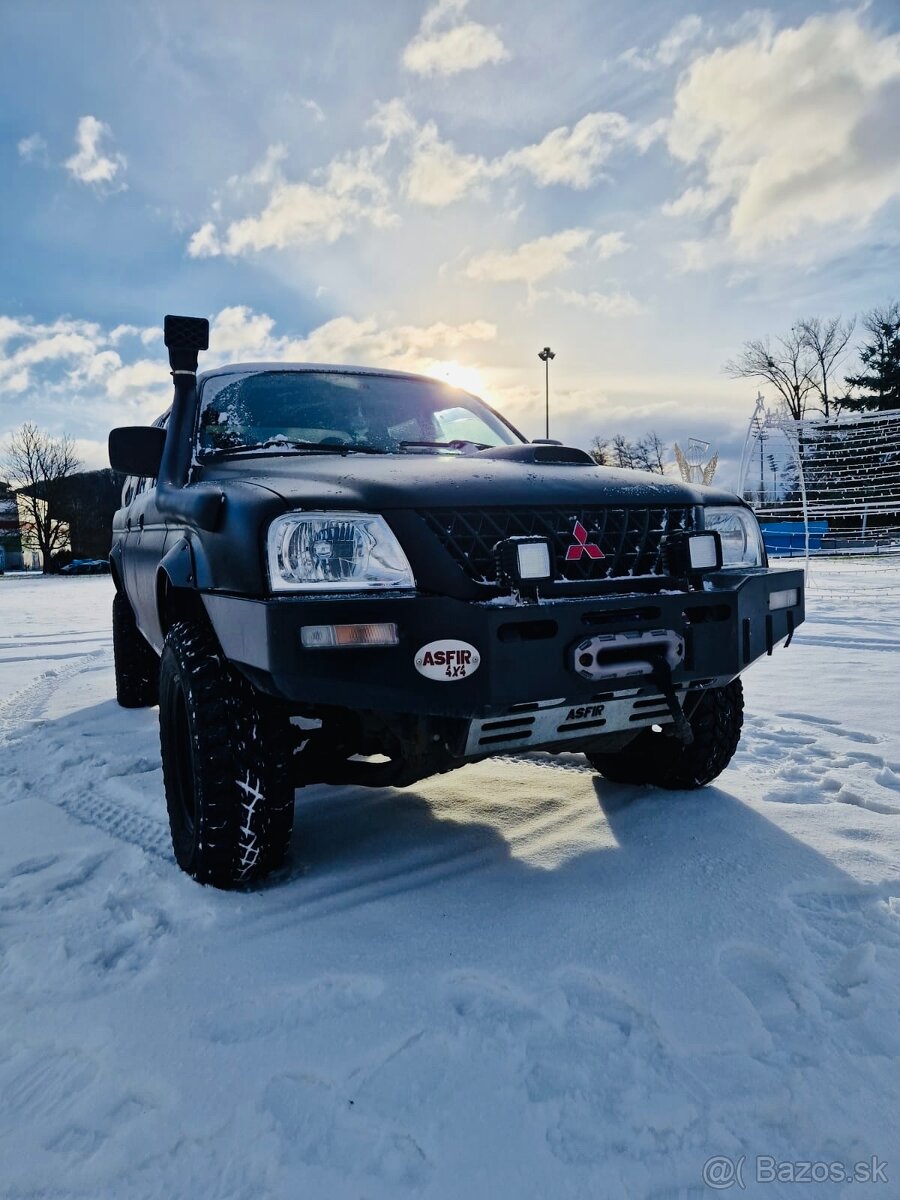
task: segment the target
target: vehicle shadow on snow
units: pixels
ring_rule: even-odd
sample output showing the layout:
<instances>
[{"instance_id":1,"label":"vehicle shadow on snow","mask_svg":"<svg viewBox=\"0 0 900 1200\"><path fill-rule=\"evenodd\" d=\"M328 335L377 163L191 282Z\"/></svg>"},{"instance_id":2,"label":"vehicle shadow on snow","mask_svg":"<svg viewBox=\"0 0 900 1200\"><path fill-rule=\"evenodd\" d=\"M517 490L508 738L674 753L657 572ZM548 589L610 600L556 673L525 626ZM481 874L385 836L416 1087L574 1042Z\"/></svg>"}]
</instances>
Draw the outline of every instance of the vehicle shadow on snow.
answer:
<instances>
[{"instance_id":1,"label":"vehicle shadow on snow","mask_svg":"<svg viewBox=\"0 0 900 1200\"><path fill-rule=\"evenodd\" d=\"M502 941L523 936L516 923L532 918L542 904L558 904L563 927L581 923L568 947L574 953L591 923L609 941L611 926L635 932L646 945L649 922L671 931L707 925L743 937L751 915L815 892L823 909L875 904L891 885L866 889L813 849L728 792L728 772L718 786L682 793L610 783L588 772L521 760L514 763L488 761L402 789L314 786L297 790L293 848L287 867L257 891L266 908L292 908L309 914L368 904L415 892L416 904L395 914L400 921L430 921L450 903L482 914L481 934ZM55 676L42 680L23 707L41 723L13 748L12 776L22 775L15 797L43 793L53 779L57 801L70 815L171 862L154 710L124 711L108 700L56 718L41 719ZM555 944L558 926L543 921L527 933L555 957L566 948ZM499 887L505 903L495 903Z\"/></svg>"},{"instance_id":2,"label":"vehicle shadow on snow","mask_svg":"<svg viewBox=\"0 0 900 1200\"><path fill-rule=\"evenodd\" d=\"M603 921L612 897L637 896L643 908L657 904L665 910L668 896L689 890L692 920L711 903L723 914L790 892L813 886L843 894L862 889L831 862L728 792L728 772L718 786L682 793L610 783L585 770L521 759L515 762L489 760L403 789L313 786L297 790L294 840L288 866L263 888L300 907L340 896L350 904L418 888L422 904L430 887L443 905L449 889L464 889L468 904L482 896L475 879L501 885L527 909L536 893L567 900L578 890L578 903ZM170 854L155 710L122 711L109 699L48 720L43 714L66 675L63 671L44 677L18 698L18 714L40 723L19 735L11 756L11 771L28 791L43 792L52 780L58 803L75 817L168 859ZM491 924L502 931L507 908L492 913Z\"/></svg>"},{"instance_id":3,"label":"vehicle shadow on snow","mask_svg":"<svg viewBox=\"0 0 900 1200\"><path fill-rule=\"evenodd\" d=\"M463 902L469 908L483 901L499 940L509 935L509 927L542 902L578 905L579 918L608 926L611 907L624 928L636 925L635 905L645 921L656 920L669 929L683 920L694 930L706 920L723 935L730 924L736 936L747 926L747 914L809 889L844 896L865 890L827 859L719 786L692 792L672 792L610 783L585 772L550 770L521 763L511 776L484 764L402 790L312 787L298 791L291 862L273 885L284 899L310 910L350 907L417 890L415 920L434 903ZM498 909L493 895L502 886L505 904Z\"/></svg>"}]
</instances>

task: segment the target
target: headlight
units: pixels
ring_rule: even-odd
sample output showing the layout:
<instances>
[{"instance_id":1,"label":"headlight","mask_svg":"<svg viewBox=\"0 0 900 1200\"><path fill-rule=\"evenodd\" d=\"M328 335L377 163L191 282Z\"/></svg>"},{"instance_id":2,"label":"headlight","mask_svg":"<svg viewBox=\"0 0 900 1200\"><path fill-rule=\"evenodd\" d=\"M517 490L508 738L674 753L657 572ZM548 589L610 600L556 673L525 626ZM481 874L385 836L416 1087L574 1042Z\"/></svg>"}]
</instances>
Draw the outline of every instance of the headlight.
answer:
<instances>
[{"instance_id":1,"label":"headlight","mask_svg":"<svg viewBox=\"0 0 900 1200\"><path fill-rule=\"evenodd\" d=\"M759 566L764 562L762 537L757 520L751 510L736 507L708 507L704 509L704 529L719 532L722 548L722 567Z\"/></svg>"},{"instance_id":2,"label":"headlight","mask_svg":"<svg viewBox=\"0 0 900 1200\"><path fill-rule=\"evenodd\" d=\"M267 535L267 554L270 585L273 591L304 590L326 591L372 589L411 588L415 586L412 570L400 545L384 519L377 515L337 512L287 513L272 522Z\"/></svg>"}]
</instances>

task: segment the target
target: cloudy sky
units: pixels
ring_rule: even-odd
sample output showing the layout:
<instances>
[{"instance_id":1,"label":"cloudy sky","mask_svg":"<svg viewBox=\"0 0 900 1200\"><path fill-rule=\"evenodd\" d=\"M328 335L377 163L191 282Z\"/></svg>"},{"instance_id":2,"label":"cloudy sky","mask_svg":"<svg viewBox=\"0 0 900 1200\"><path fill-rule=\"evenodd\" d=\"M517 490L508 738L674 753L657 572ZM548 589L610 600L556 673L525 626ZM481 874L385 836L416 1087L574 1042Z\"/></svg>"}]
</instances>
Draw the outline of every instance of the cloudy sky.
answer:
<instances>
[{"instance_id":1,"label":"cloudy sky","mask_svg":"<svg viewBox=\"0 0 900 1200\"><path fill-rule=\"evenodd\" d=\"M657 430L668 440L700 436L720 446L729 478L756 390L726 379L720 367L745 338L781 331L802 315L858 312L900 293L900 11L893 0L848 7L787 1L767 10L728 3L465 0L389 4L173 0L3 4L0 83L3 261L0 279L0 437L25 419L76 436L86 463L102 466L108 427L149 419L165 406L167 371L160 333L164 312L207 314L214 322L208 363L263 358L364 363L426 371L483 394L532 437L543 434L543 344L553 346L551 434L587 447L593 436Z\"/></svg>"}]
</instances>

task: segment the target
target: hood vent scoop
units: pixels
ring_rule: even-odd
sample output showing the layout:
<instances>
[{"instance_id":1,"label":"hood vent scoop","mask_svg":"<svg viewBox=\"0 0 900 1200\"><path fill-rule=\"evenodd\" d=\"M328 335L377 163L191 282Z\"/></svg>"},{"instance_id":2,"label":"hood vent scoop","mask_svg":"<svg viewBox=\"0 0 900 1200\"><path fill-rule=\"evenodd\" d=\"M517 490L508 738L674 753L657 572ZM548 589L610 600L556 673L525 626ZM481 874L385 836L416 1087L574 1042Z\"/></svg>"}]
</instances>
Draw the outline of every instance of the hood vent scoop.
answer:
<instances>
[{"instance_id":1,"label":"hood vent scoop","mask_svg":"<svg viewBox=\"0 0 900 1200\"><path fill-rule=\"evenodd\" d=\"M495 447L477 452L473 457L485 458L531 464L574 465L595 466L594 460L585 452L579 448L545 444L518 444L518 445Z\"/></svg>"}]
</instances>

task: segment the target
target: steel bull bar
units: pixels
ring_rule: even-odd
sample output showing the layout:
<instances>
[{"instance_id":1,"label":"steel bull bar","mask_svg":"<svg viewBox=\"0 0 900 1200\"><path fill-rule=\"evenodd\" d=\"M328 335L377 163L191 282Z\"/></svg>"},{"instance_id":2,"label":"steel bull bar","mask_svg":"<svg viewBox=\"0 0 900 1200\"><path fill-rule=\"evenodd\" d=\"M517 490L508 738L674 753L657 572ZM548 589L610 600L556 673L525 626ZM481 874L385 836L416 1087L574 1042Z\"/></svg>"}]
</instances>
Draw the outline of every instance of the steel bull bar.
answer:
<instances>
[{"instance_id":1,"label":"steel bull bar","mask_svg":"<svg viewBox=\"0 0 900 1200\"><path fill-rule=\"evenodd\" d=\"M721 686L792 633L803 619L803 572L758 570L722 571L707 577L702 590L645 590L648 580L635 580L635 591L536 600L522 605L466 601L444 596L262 597L256 599L204 592L203 601L223 650L259 687L287 701L396 713L459 717L467 720L499 718L515 706L556 703L578 706L594 703L595 694L644 687L658 692L652 672L665 681L664 662L676 691L699 686ZM300 633L306 625L390 622L398 628L398 645L382 648L305 648ZM432 679L421 673L415 662L434 642L477 651L477 668ZM608 666L617 659L640 661L640 674L594 679L579 673L575 650L590 639L635 633L652 637L598 642L590 670ZM641 643L641 653L628 649Z\"/></svg>"}]
</instances>

